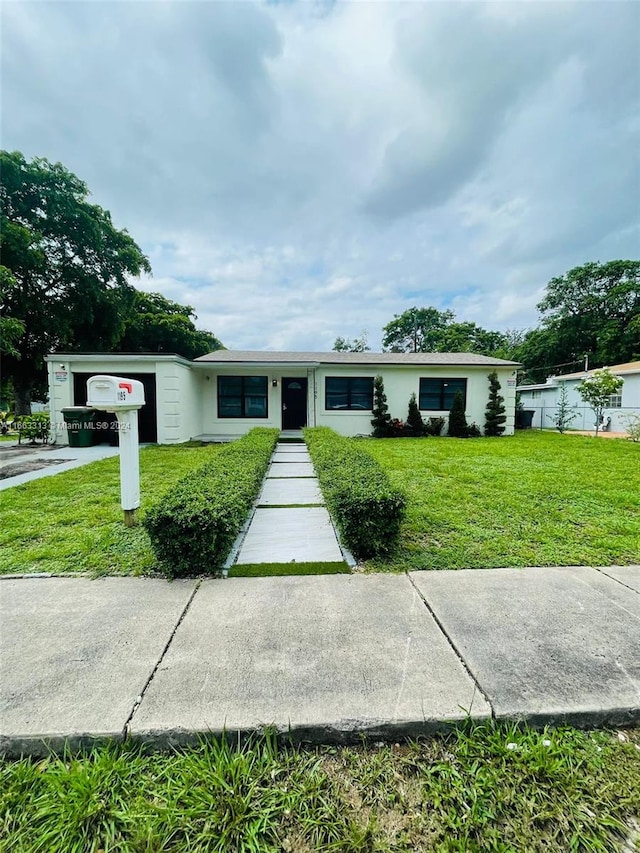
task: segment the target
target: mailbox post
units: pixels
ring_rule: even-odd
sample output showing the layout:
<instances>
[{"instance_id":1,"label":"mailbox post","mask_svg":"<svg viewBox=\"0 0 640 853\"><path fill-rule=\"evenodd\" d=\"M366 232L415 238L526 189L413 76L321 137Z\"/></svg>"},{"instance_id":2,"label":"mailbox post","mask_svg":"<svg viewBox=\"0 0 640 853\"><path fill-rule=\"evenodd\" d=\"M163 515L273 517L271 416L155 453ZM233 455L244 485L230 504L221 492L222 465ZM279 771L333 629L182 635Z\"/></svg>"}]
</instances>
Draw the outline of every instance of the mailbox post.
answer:
<instances>
[{"instance_id":1,"label":"mailbox post","mask_svg":"<svg viewBox=\"0 0 640 853\"><path fill-rule=\"evenodd\" d=\"M135 510L140 506L139 463L138 410L145 404L143 384L139 381L125 378L105 375L96 375L87 380L87 405L99 409L116 414L119 428L119 441L121 504L124 514L125 526L130 527L135 524Z\"/></svg>"}]
</instances>

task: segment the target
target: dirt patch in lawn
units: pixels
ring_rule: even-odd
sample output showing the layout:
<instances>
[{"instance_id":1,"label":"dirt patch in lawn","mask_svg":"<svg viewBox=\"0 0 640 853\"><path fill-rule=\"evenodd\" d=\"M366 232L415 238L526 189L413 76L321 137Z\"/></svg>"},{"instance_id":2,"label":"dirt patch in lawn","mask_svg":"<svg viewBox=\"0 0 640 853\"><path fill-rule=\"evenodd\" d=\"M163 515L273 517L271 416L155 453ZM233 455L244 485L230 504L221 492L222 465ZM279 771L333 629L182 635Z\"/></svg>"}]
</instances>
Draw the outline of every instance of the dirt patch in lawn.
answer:
<instances>
[{"instance_id":1,"label":"dirt patch in lawn","mask_svg":"<svg viewBox=\"0 0 640 853\"><path fill-rule=\"evenodd\" d=\"M54 465L58 465L73 460L67 459L26 459L5 465L0 468L0 480L39 470Z\"/></svg>"}]
</instances>

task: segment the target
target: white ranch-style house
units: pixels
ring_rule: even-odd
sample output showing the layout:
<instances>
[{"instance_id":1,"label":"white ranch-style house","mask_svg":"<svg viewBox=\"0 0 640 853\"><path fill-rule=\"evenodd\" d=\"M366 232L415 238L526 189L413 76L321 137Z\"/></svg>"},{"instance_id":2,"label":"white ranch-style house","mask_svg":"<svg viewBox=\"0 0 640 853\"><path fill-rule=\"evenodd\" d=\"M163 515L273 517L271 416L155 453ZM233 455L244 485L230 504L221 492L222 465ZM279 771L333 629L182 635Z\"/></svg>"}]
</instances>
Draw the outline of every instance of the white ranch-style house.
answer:
<instances>
[{"instance_id":1,"label":"white ranch-style house","mask_svg":"<svg viewBox=\"0 0 640 853\"><path fill-rule=\"evenodd\" d=\"M553 428L553 419L562 385L566 385L569 404L577 415L570 425L570 429L587 430L595 428L593 411L583 401L578 392L578 388L582 380L594 373L594 369L574 373L549 377L545 383L517 386L523 408L534 412L532 426L536 428ZM626 432L626 418L630 415L640 414L640 360L611 366L610 371L624 380L620 393L611 397L604 415L604 422L602 426L608 432Z\"/></svg>"},{"instance_id":2,"label":"white ranch-style house","mask_svg":"<svg viewBox=\"0 0 640 853\"><path fill-rule=\"evenodd\" d=\"M463 392L468 421L483 427L489 389L488 374L495 369L501 384L507 415L505 435L514 434L517 363L470 353L277 352L219 350L191 361L172 354L109 354L55 353L48 356L50 415L56 441L66 443L62 408L86 404L86 379L95 374L108 374L137 379L144 383L146 404L140 411L140 440L169 445L194 439L221 440L242 435L255 426L276 427L285 430L297 430L305 426L327 426L346 436L370 435L373 401L373 382L376 375L382 375L391 416L405 421L410 395L415 392L423 418L448 415L456 390Z\"/></svg>"}]
</instances>

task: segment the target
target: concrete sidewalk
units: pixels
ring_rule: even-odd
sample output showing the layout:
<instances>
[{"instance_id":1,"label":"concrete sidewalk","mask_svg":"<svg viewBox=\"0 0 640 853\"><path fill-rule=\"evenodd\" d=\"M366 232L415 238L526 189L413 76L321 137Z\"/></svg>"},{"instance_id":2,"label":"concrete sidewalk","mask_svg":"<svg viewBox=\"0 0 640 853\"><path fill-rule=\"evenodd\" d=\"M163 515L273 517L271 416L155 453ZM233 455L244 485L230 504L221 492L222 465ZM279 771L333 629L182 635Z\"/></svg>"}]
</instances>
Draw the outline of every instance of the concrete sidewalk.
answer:
<instances>
[{"instance_id":1,"label":"concrete sidewalk","mask_svg":"<svg viewBox=\"0 0 640 853\"><path fill-rule=\"evenodd\" d=\"M189 742L203 734L254 730L266 724L317 743L356 740L363 733L380 737L418 736L469 717L480 720L490 717L582 725L640 724L640 566L508 569L411 573L407 575L363 574L168 582L141 578L0 578L0 750L10 755L35 754L105 738L135 737L159 746Z\"/></svg>"},{"instance_id":2,"label":"concrete sidewalk","mask_svg":"<svg viewBox=\"0 0 640 853\"><path fill-rule=\"evenodd\" d=\"M0 446L0 470L4 476L0 480L0 491L45 477L52 476L118 454L120 448L102 444L84 448L73 448L68 446L17 444L17 442L2 442ZM22 463L27 463L35 469L13 475L13 470Z\"/></svg>"}]
</instances>

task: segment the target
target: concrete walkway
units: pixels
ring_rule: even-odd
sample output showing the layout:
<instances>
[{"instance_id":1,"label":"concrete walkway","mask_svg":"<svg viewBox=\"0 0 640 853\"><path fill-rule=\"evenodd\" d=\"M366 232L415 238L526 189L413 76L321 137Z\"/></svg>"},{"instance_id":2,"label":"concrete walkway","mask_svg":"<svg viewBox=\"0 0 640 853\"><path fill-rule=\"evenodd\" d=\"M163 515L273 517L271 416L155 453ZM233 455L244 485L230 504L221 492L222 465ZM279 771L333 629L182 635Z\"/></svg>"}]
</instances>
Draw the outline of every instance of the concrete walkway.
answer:
<instances>
[{"instance_id":1,"label":"concrete walkway","mask_svg":"<svg viewBox=\"0 0 640 853\"><path fill-rule=\"evenodd\" d=\"M72 448L67 446L18 444L17 442L0 442L0 470L4 475L0 482L0 491L44 477L50 476L106 458L119 454L119 448L103 444L85 448ZM35 469L12 476L7 476L17 465L23 463L33 465Z\"/></svg>"},{"instance_id":2,"label":"concrete walkway","mask_svg":"<svg viewBox=\"0 0 640 853\"><path fill-rule=\"evenodd\" d=\"M363 732L382 739L424 734L468 717L521 719L536 723L640 725L640 566L417 572L405 575L365 574L169 582L142 578L0 578L0 750L10 754L45 754L48 746L60 750L67 739L74 746L94 739L136 737L159 746L193 741L202 734L256 730L269 723L299 739L326 742L356 741Z\"/></svg>"},{"instance_id":3,"label":"concrete walkway","mask_svg":"<svg viewBox=\"0 0 640 853\"><path fill-rule=\"evenodd\" d=\"M306 445L302 443L278 443L272 459L246 533L233 563L237 565L260 564L282 564L316 562L344 564L345 560L322 495Z\"/></svg>"}]
</instances>

